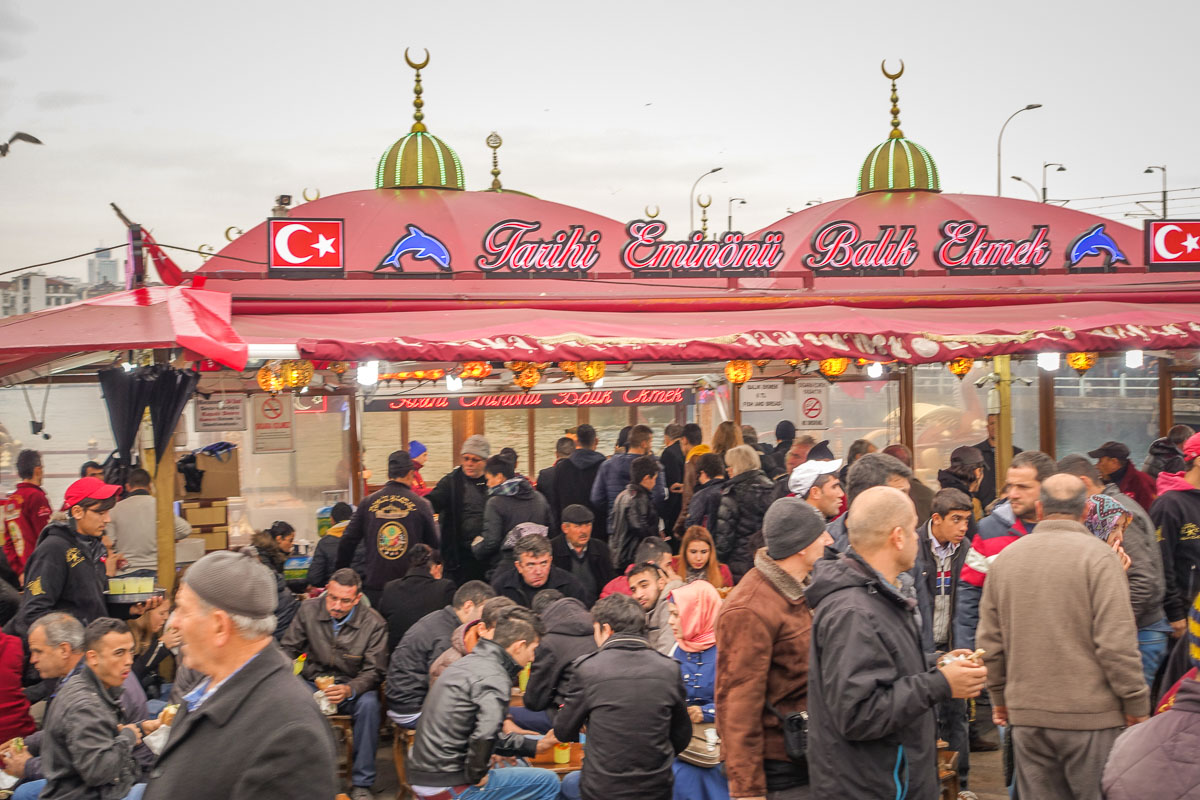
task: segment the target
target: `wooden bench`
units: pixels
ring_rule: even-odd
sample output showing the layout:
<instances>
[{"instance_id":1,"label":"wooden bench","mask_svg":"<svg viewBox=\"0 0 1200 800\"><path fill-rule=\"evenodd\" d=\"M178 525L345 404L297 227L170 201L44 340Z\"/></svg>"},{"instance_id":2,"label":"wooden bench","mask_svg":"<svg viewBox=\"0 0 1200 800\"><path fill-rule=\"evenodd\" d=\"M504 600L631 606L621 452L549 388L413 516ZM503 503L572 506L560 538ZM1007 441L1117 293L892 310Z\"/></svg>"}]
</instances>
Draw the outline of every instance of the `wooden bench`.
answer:
<instances>
[{"instance_id":1,"label":"wooden bench","mask_svg":"<svg viewBox=\"0 0 1200 800\"><path fill-rule=\"evenodd\" d=\"M407 800L413 796L407 777L407 758L409 749L412 745L416 731L393 724L393 757L399 788L395 800Z\"/></svg>"},{"instance_id":2,"label":"wooden bench","mask_svg":"<svg viewBox=\"0 0 1200 800\"><path fill-rule=\"evenodd\" d=\"M338 760L338 772L340 776L349 778L353 768L354 752L353 720L350 715L332 715L327 718L334 732L335 744L342 744Z\"/></svg>"}]
</instances>

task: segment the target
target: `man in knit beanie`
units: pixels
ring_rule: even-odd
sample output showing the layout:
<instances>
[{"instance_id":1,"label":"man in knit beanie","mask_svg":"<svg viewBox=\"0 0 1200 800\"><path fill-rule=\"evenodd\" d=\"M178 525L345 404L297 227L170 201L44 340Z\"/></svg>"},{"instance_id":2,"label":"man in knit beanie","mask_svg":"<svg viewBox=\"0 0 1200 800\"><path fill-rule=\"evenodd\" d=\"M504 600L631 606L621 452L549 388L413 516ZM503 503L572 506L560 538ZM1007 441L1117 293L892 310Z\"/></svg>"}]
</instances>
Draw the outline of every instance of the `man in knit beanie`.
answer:
<instances>
[{"instance_id":1,"label":"man in knit beanie","mask_svg":"<svg viewBox=\"0 0 1200 800\"><path fill-rule=\"evenodd\" d=\"M438 515L441 532L441 549L446 573L460 585L472 580L483 580L487 574L489 563L474 557L470 543L483 533L484 509L488 496L488 490L484 468L492 450L489 442L483 435L472 435L465 439L460 448L460 464L441 478L427 498Z\"/></svg>"},{"instance_id":2,"label":"man in knit beanie","mask_svg":"<svg viewBox=\"0 0 1200 800\"><path fill-rule=\"evenodd\" d=\"M233 800L269 797L333 797L336 793L336 757L331 732L307 687L294 676L291 663L273 642L277 596L273 574L253 556L220 550L203 557L186 571L179 590L171 624L181 632L183 664L206 677L186 696L171 724L170 736L151 774L144 797L153 800L205 800L216 797Z\"/></svg>"}]
</instances>

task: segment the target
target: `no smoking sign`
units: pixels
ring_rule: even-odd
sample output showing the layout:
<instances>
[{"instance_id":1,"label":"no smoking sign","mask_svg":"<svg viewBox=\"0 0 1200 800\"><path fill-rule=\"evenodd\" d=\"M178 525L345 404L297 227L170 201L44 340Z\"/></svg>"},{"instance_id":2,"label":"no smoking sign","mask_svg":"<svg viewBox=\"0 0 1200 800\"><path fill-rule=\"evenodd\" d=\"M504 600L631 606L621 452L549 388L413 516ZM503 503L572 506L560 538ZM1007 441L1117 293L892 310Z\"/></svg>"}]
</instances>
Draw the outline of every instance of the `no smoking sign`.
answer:
<instances>
[{"instance_id":1,"label":"no smoking sign","mask_svg":"<svg viewBox=\"0 0 1200 800\"><path fill-rule=\"evenodd\" d=\"M829 404L829 385L822 379L800 379L796 381L797 405L800 411L796 424L797 429L812 430L823 430L828 428L827 417L827 411Z\"/></svg>"}]
</instances>

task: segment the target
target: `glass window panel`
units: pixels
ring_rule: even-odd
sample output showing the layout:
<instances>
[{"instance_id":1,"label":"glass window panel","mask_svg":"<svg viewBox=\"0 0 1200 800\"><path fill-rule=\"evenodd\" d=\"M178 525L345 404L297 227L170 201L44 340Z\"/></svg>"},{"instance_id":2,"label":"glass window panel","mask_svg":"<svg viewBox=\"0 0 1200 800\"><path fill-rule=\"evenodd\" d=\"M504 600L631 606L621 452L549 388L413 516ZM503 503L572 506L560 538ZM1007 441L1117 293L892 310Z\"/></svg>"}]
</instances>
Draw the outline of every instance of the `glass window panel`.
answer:
<instances>
[{"instance_id":1,"label":"glass window panel","mask_svg":"<svg viewBox=\"0 0 1200 800\"><path fill-rule=\"evenodd\" d=\"M406 412L374 412L361 414L363 456L365 468L371 472L369 481L373 486L385 482L387 473L387 459L390 453L407 445L401 438L402 417L408 414L409 439L419 441L427 448L427 461L421 472L424 480L431 486L458 463L453 451L452 411L410 411Z\"/></svg>"},{"instance_id":2,"label":"glass window panel","mask_svg":"<svg viewBox=\"0 0 1200 800\"><path fill-rule=\"evenodd\" d=\"M652 451L661 454L663 438L663 432L666 426L675 421L675 405L654 405L652 406L642 406L637 408L638 424L643 424L649 426L654 434L652 441Z\"/></svg>"},{"instance_id":3,"label":"glass window panel","mask_svg":"<svg viewBox=\"0 0 1200 800\"><path fill-rule=\"evenodd\" d=\"M1190 426L1195 430L1200 430L1200 379L1193 373L1173 374L1172 383L1173 424L1182 424Z\"/></svg>"},{"instance_id":4,"label":"glass window panel","mask_svg":"<svg viewBox=\"0 0 1200 800\"><path fill-rule=\"evenodd\" d=\"M620 430L629 424L629 410L625 407L611 407L607 408L590 408L590 424L597 430L597 451L607 456L613 454Z\"/></svg>"},{"instance_id":5,"label":"glass window panel","mask_svg":"<svg viewBox=\"0 0 1200 800\"><path fill-rule=\"evenodd\" d=\"M498 454L503 447L512 447L518 454L517 471L527 475L530 468L530 457L528 443L528 409L515 410L484 410L484 432L489 441L493 455Z\"/></svg>"},{"instance_id":6,"label":"glass window panel","mask_svg":"<svg viewBox=\"0 0 1200 800\"><path fill-rule=\"evenodd\" d=\"M827 438L836 457L843 457L854 440L861 438L869 439L880 449L899 439L898 382L889 380L874 381L840 381L833 384L830 390L830 430L823 433L815 432L811 434L818 439Z\"/></svg>"},{"instance_id":7,"label":"glass window panel","mask_svg":"<svg viewBox=\"0 0 1200 800\"><path fill-rule=\"evenodd\" d=\"M535 444L536 456L535 463L537 472L554 464L556 460L555 447L558 440L564 436L567 429L577 427L578 411L572 407L535 410ZM536 472L529 476L536 480Z\"/></svg>"},{"instance_id":8,"label":"glass window panel","mask_svg":"<svg viewBox=\"0 0 1200 800\"><path fill-rule=\"evenodd\" d=\"M1131 370L1125 366L1123 354L1103 357L1082 377L1063 364L1055 376L1056 446L1058 457L1071 453L1085 453L1110 440L1122 442L1130 448L1133 464L1140 466L1152 441L1158 437L1159 426L1157 376L1145 368Z\"/></svg>"}]
</instances>

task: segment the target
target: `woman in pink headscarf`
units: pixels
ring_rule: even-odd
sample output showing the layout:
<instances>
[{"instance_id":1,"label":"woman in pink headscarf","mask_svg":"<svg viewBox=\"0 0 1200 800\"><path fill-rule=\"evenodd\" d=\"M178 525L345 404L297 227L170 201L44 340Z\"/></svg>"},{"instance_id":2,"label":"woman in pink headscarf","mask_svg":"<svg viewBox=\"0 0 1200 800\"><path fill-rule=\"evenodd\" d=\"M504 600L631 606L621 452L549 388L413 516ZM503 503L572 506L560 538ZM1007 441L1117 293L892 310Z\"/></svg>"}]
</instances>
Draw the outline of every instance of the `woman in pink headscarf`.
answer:
<instances>
[{"instance_id":1,"label":"woman in pink headscarf","mask_svg":"<svg viewBox=\"0 0 1200 800\"><path fill-rule=\"evenodd\" d=\"M669 620L676 642L670 653L680 664L688 711L693 723L715 722L714 693L717 655L715 627L722 600L720 594L710 582L700 580L671 591L669 599ZM686 763L677 759L674 765L674 800L729 800L728 784L722 766L707 768Z\"/></svg>"}]
</instances>

